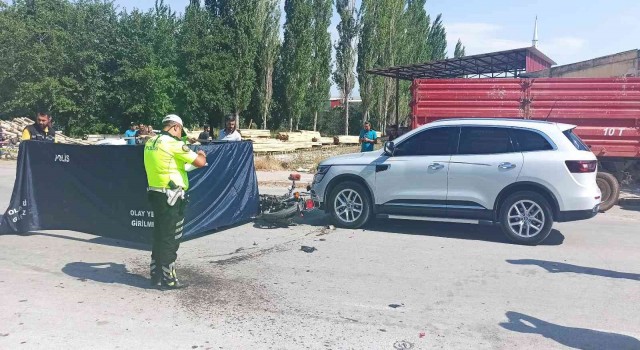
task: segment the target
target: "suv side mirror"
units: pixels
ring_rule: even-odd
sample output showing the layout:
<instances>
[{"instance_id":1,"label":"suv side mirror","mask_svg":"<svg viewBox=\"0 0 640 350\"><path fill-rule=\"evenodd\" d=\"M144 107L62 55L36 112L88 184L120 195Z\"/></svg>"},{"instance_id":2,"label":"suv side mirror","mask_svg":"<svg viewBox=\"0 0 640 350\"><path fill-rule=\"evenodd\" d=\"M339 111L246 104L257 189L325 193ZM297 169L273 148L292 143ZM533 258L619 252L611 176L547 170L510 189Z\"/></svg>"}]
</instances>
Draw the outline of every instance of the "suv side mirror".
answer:
<instances>
[{"instance_id":1,"label":"suv side mirror","mask_svg":"<svg viewBox=\"0 0 640 350\"><path fill-rule=\"evenodd\" d=\"M384 151L385 155L389 156L393 156L395 152L395 146L394 142L390 141L386 141L384 145Z\"/></svg>"}]
</instances>

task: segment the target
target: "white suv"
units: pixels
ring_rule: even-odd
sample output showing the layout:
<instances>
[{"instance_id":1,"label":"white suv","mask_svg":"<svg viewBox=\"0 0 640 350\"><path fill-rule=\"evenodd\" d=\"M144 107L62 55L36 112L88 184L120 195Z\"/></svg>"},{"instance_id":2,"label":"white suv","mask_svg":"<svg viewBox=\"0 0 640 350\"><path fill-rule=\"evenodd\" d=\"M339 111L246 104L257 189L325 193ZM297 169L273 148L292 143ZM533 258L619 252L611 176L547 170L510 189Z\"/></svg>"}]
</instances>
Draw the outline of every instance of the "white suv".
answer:
<instances>
[{"instance_id":1,"label":"white suv","mask_svg":"<svg viewBox=\"0 0 640 350\"><path fill-rule=\"evenodd\" d=\"M574 125L525 120L469 118L441 120L422 126L384 145L384 150L333 157L320 163L311 190L316 205L330 213L338 226L353 228L362 227L371 217L485 224L499 224L510 239L520 244L538 244L549 235L554 221L561 222L592 218L598 213L602 195L596 183L597 160L586 145L573 133Z\"/></svg>"}]
</instances>

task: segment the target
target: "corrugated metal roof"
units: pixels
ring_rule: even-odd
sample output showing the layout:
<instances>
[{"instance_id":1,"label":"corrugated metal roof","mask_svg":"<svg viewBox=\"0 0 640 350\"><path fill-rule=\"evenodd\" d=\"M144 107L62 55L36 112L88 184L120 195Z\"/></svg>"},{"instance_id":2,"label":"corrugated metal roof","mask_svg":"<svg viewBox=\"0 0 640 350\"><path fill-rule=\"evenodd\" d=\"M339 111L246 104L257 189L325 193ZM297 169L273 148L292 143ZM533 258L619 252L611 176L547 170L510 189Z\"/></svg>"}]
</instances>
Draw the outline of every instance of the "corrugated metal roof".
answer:
<instances>
[{"instance_id":1,"label":"corrugated metal roof","mask_svg":"<svg viewBox=\"0 0 640 350\"><path fill-rule=\"evenodd\" d=\"M516 77L532 68L534 70L549 68L556 63L535 47L517 49L481 54L410 65L371 69L366 73L406 80L412 80L420 78L450 78L483 77L491 78L498 77ZM532 62L537 62L536 67L528 67Z\"/></svg>"}]
</instances>

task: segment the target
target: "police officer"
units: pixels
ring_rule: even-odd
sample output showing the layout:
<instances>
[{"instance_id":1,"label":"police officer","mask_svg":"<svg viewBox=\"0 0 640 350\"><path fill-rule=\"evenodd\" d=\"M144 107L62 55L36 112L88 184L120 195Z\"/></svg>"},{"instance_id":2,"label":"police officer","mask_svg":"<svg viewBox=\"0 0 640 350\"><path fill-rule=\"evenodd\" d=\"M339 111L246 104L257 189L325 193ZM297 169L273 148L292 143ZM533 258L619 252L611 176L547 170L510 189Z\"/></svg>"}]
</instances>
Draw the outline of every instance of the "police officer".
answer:
<instances>
[{"instance_id":1,"label":"police officer","mask_svg":"<svg viewBox=\"0 0 640 350\"><path fill-rule=\"evenodd\" d=\"M175 262L184 225L185 193L189 189L189 184L185 166L188 168L194 166L199 168L206 165L206 156L203 151L193 152L181 138L184 133L182 120L179 116L171 114L162 119L163 131L158 135L149 139L145 145L144 154L144 161L148 182L148 197L154 213L154 225L153 244L150 268L151 282L153 286L160 286L164 289L176 289L184 286L179 283L176 273Z\"/></svg>"},{"instance_id":2,"label":"police officer","mask_svg":"<svg viewBox=\"0 0 640 350\"><path fill-rule=\"evenodd\" d=\"M51 115L47 112L38 112L36 117L36 121L35 123L24 128L21 139L24 141L28 140L32 140L48 142L53 143L55 142L55 131L51 124Z\"/></svg>"}]
</instances>

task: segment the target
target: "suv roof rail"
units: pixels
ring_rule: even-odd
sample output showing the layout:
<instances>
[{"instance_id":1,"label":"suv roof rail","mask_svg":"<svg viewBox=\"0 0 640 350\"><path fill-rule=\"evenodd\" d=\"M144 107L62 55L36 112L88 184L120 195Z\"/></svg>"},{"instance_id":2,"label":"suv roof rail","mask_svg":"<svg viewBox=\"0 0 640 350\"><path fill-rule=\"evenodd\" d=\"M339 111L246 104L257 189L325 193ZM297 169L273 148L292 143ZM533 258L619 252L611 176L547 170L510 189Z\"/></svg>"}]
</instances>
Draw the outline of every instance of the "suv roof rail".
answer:
<instances>
[{"instance_id":1,"label":"suv roof rail","mask_svg":"<svg viewBox=\"0 0 640 350\"><path fill-rule=\"evenodd\" d=\"M451 118L439 119L432 122L433 123L451 121L503 121L518 122L533 123L552 124L556 124L553 122L546 121L540 120L527 119L511 118L498 118L500 117L492 118L485 118L463 117L458 118Z\"/></svg>"}]
</instances>

